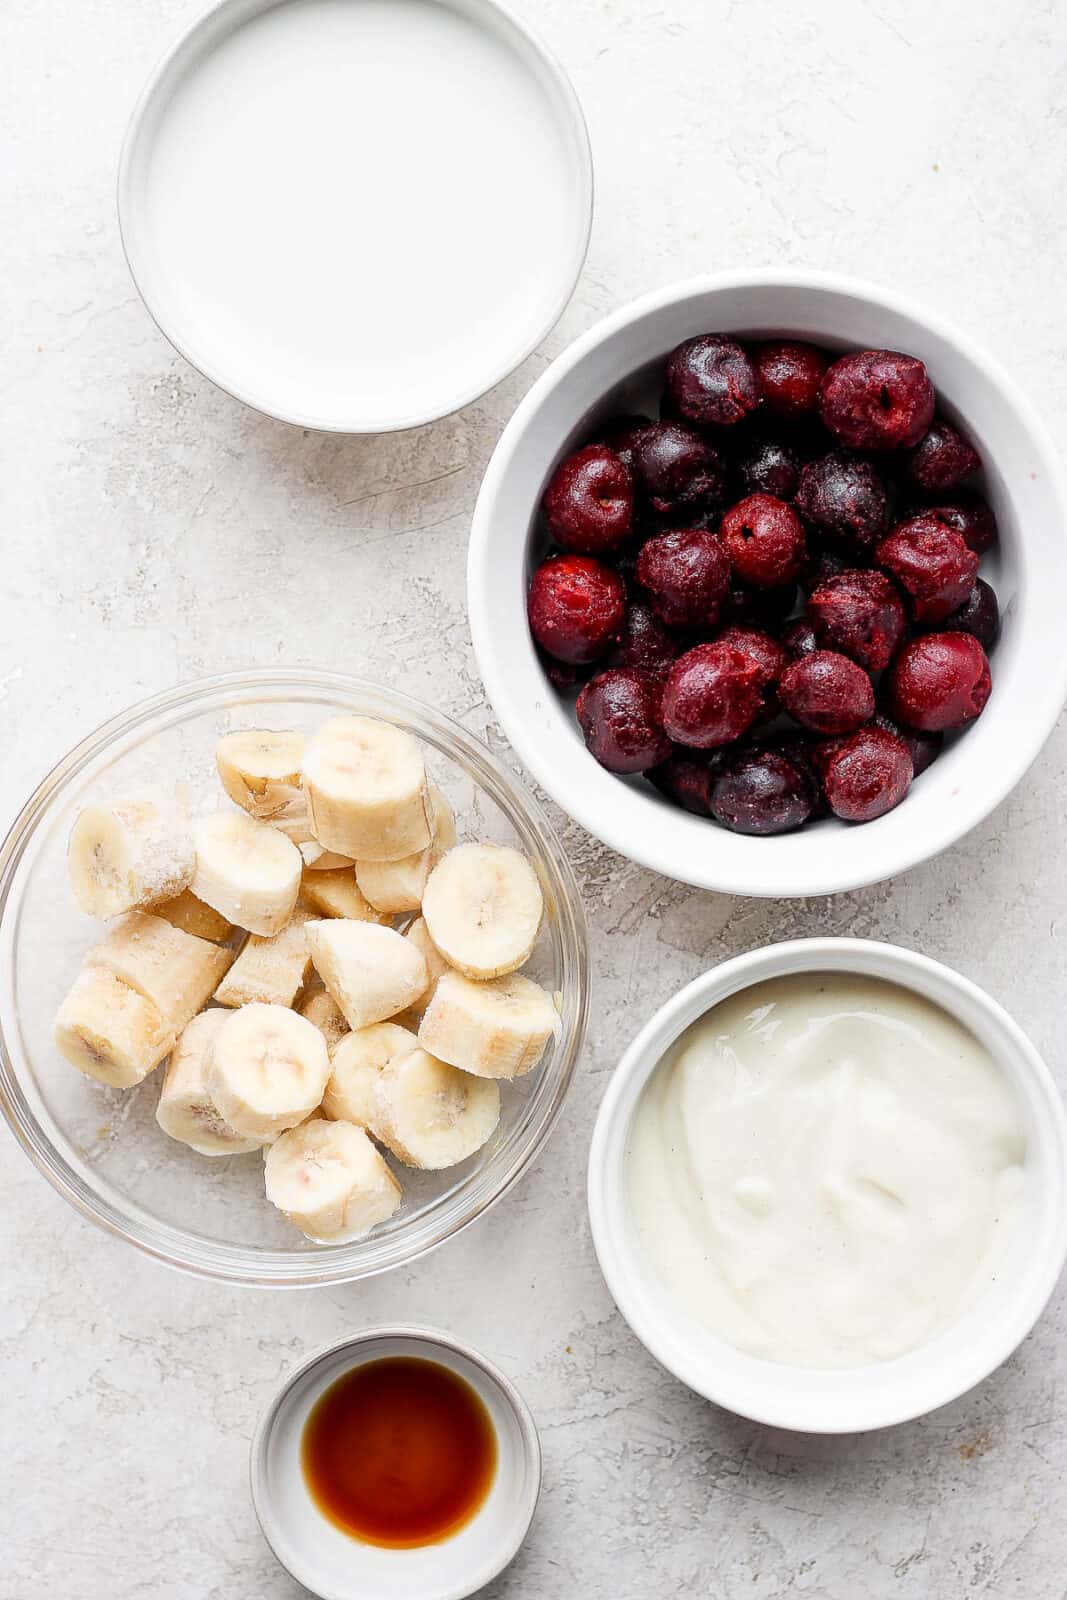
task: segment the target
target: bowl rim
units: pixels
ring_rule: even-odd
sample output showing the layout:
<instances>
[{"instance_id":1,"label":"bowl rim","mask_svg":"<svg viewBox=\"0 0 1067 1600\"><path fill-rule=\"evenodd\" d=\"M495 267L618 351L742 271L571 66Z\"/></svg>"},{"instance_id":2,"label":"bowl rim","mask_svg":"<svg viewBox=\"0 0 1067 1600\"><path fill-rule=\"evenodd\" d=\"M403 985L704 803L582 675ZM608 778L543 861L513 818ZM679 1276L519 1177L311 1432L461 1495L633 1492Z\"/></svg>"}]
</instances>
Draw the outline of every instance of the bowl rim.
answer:
<instances>
[{"instance_id":1,"label":"bowl rim","mask_svg":"<svg viewBox=\"0 0 1067 1600\"><path fill-rule=\"evenodd\" d=\"M450 417L488 393L526 361L556 325L573 296L587 259L595 205L594 169L587 122L573 83L559 60L533 28L513 10L509 0L462 0L470 8L494 15L515 35L515 42L537 57L553 86L573 143L574 172L579 213L568 262L561 274L560 290L536 332L510 348L493 366L488 381L479 380L436 409L377 416L368 413L339 421L279 405L276 399L267 400L253 388L226 375L210 356L193 349L183 336L167 326L166 311L155 285L156 277L139 247L134 172L149 114L182 57L221 24L226 12L248 13L273 8L287 0L213 0L209 7L185 26L151 69L130 115L122 143L116 179L116 207L120 241L131 279L154 325L173 350L207 381L249 408L278 422L323 433L372 436L414 428Z\"/></svg>"},{"instance_id":2,"label":"bowl rim","mask_svg":"<svg viewBox=\"0 0 1067 1600\"><path fill-rule=\"evenodd\" d=\"M98 756L167 712L199 703L204 710L211 697L256 690L264 702L301 692L337 695L339 708L372 696L433 729L473 766L472 777L504 812L513 827L518 817L552 873L551 889L565 971L569 968L574 1001L573 1022L561 1048L558 1078L538 1122L532 1125L520 1157L500 1174L494 1186L476 1193L464 1214L429 1229L414 1249L395 1249L388 1259L361 1264L357 1258L370 1237L308 1252L260 1250L203 1238L173 1223L132 1221L105 1198L87 1189L61 1153L56 1150L26 1100L10 1052L4 1021L0 1016L0 1112L20 1147L57 1192L87 1220L167 1266L201 1277L259 1288L299 1288L350 1282L415 1262L482 1216L516 1184L540 1154L556 1126L586 1040L590 994L587 927L583 902L571 863L553 827L535 798L483 742L448 715L407 694L354 676L315 668L245 669L188 680L136 702L89 733L44 775L16 816L0 844L0 929L4 924L17 870L40 824L69 781Z\"/></svg>"},{"instance_id":3,"label":"bowl rim","mask_svg":"<svg viewBox=\"0 0 1067 1600\"><path fill-rule=\"evenodd\" d=\"M563 780L545 754L501 653L498 639L518 622L517 615L493 587L493 551L501 525L500 498L515 457L545 401L590 354L620 331L659 311L697 297L752 288L811 291L851 298L920 324L978 370L1014 412L1032 446L1063 527L1067 529L1067 472L1037 411L1015 380L957 325L912 298L863 279L821 270L766 267L730 270L687 278L648 292L603 317L553 361L523 398L501 435L483 478L472 519L467 568L468 615L475 658L489 698L506 736L537 783L587 831L625 857L677 881L726 894L782 899L850 892L896 876L947 851L996 809L1024 776L1050 736L1067 699L1067 652L1048 661L1045 713L1016 744L1014 758L991 762L980 801L960 801L931 848L914 829L909 845L887 864L872 850L861 870L827 869L783 887L753 878L747 870L719 862L705 866L693 856L679 861L666 827L636 831L617 820L598 785ZM520 626L529 634L524 612Z\"/></svg>"},{"instance_id":4,"label":"bowl rim","mask_svg":"<svg viewBox=\"0 0 1067 1600\"><path fill-rule=\"evenodd\" d=\"M351 1600L351 1595L327 1594L311 1586L301 1560L273 1509L267 1478L267 1454L270 1437L284 1401L296 1384L316 1367L343 1352L356 1352L366 1344L397 1340L427 1345L427 1358L436 1350L447 1350L469 1361L504 1398L518 1425L522 1443L522 1455L529 1471L529 1491L516 1518L512 1536L501 1548L504 1556L492 1558L475 1571L470 1582L437 1591L427 1600L463 1600L489 1583L513 1561L528 1534L540 1496L543 1472L543 1459L539 1433L529 1403L508 1376L474 1346L448 1333L424 1325L408 1324L381 1324L341 1338L313 1349L280 1379L260 1411L249 1447L249 1484L253 1509L264 1539L283 1568L322 1600Z\"/></svg>"},{"instance_id":5,"label":"bowl rim","mask_svg":"<svg viewBox=\"0 0 1067 1600\"><path fill-rule=\"evenodd\" d=\"M625 1050L611 1076L595 1121L587 1172L587 1199L593 1244L604 1280L624 1320L655 1360L688 1387L723 1408L760 1423L793 1431L828 1434L863 1432L907 1422L953 1400L985 1380L1022 1342L1043 1312L1067 1262L1067 1121L1063 1101L1047 1064L1018 1023L990 994L952 967L906 947L875 939L812 937L774 943L726 959L682 987L656 1011ZM1043 1137L1046 1133L1045 1179L1050 1179L1048 1149L1052 1149L1057 1170L1041 1192L1045 1253L1036 1265L1026 1293L1017 1296L996 1351L969 1373L940 1362L944 1383L925 1390L921 1397L878 1406L879 1395L863 1400L864 1416L853 1424L821 1415L817 1396L803 1393L806 1384L832 1383L836 1375L886 1372L892 1361L840 1369L818 1369L768 1361L736 1351L750 1370L749 1387L765 1368L797 1374L796 1389L784 1405L777 1390L764 1402L738 1401L729 1377L692 1344L685 1346L685 1312L670 1318L671 1292L653 1279L657 1312L649 1313L637 1288L640 1247L621 1192L627 1134L645 1085L667 1052L689 1026L720 1001L755 984L792 973L819 970L875 976L927 996L952 1015L960 1014L929 990L953 991L963 1010L982 1017L1011 1047L1011 1081L1028 1084L1041 1108Z\"/></svg>"}]
</instances>

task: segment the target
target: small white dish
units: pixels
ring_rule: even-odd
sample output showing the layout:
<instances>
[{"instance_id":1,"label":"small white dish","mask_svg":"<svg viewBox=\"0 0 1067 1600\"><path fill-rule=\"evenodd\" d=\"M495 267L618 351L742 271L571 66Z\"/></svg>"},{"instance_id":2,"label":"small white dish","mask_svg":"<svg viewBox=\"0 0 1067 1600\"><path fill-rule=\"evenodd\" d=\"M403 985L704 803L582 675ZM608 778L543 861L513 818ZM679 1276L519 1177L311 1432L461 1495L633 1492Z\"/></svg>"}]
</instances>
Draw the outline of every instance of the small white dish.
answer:
<instances>
[{"instance_id":1,"label":"small white dish","mask_svg":"<svg viewBox=\"0 0 1067 1600\"><path fill-rule=\"evenodd\" d=\"M307 428L363 434L412 427L454 411L487 391L524 360L553 326L570 297L585 258L592 216L592 166L584 117L565 72L523 24L494 0L223 0L189 29L151 76L131 119L119 171L119 221L130 270L149 311L175 348L212 381L260 411Z\"/></svg>"},{"instance_id":2,"label":"small white dish","mask_svg":"<svg viewBox=\"0 0 1067 1600\"><path fill-rule=\"evenodd\" d=\"M468 558L468 612L478 669L504 732L533 778L581 825L623 855L677 880L726 893L781 898L843 892L894 876L946 849L984 819L1018 783L1054 727L1067 695L1067 653L1062 649L1062 556L1067 525L1067 483L1044 424L1013 382L970 338L932 311L884 288L832 274L794 269L748 270L695 279L654 291L606 317L553 362L521 401L493 453L475 507ZM793 336L837 348L889 347L915 354L927 364L945 413L962 423L982 452L988 493L999 524L1001 540L982 565L999 598L1004 627L992 658L993 692L982 717L955 739L894 811L861 827L828 819L770 838L738 835L672 805L642 779L623 780L601 768L586 749L571 706L549 685L530 636L525 607L529 577L545 550L539 512L544 485L557 462L609 415L643 410L659 390L666 356L681 340L710 330L758 338Z\"/></svg>"},{"instance_id":3,"label":"small white dish","mask_svg":"<svg viewBox=\"0 0 1067 1600\"><path fill-rule=\"evenodd\" d=\"M511 1562L526 1536L536 1507L541 1481L541 1451L536 1425L524 1400L507 1378L475 1350L443 1333L408 1326L371 1329L313 1353L288 1374L263 1411L251 1443L250 1478L253 1503L263 1534L281 1565L320 1600L462 1600L487 1584ZM433 1361L452 1370L471 1385L487 1409L497 1437L497 1472L484 1504L468 1523L447 1539L416 1548L382 1548L346 1534L319 1511L308 1490L301 1462L302 1436L310 1412L322 1393L341 1375L371 1360L407 1356Z\"/></svg>"},{"instance_id":4,"label":"small white dish","mask_svg":"<svg viewBox=\"0 0 1067 1600\"><path fill-rule=\"evenodd\" d=\"M987 1377L1023 1340L1047 1303L1067 1259L1067 1129L1062 1102L1047 1067L1018 1026L990 996L951 969L907 949L871 941L827 938L780 943L727 961L686 986L651 1018L624 1054L610 1082L599 1111L589 1158L588 1198L593 1240L605 1279L623 1317L650 1353L688 1387L735 1413L772 1426L813 1433L856 1433L904 1422L951 1401ZM991 1283L947 1330L931 1341L896 1359L843 1369L806 1368L757 1358L725 1342L687 1314L663 1286L637 1237L626 1188L626 1151L632 1119L646 1083L670 1047L692 1023L725 997L771 978L805 971L858 973L899 984L934 1002L965 1025L991 1053L1018 1097L1027 1135L1024 1185L1010 1248Z\"/></svg>"}]
</instances>

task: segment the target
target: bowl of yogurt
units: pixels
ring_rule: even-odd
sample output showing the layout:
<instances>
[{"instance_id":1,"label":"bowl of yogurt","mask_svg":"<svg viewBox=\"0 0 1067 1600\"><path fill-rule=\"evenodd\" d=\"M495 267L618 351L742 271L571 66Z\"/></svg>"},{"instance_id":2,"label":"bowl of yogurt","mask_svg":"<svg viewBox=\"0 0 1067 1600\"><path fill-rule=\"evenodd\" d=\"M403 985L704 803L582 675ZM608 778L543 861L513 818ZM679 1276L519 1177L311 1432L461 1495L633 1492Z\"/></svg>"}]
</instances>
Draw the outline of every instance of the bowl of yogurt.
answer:
<instances>
[{"instance_id":1,"label":"bowl of yogurt","mask_svg":"<svg viewBox=\"0 0 1067 1600\"><path fill-rule=\"evenodd\" d=\"M813 939L779 944L729 960L691 983L657 1012L625 1052L601 1105L590 1154L588 1207L600 1266L621 1313L652 1355L692 1389L738 1414L775 1426L818 1433L860 1432L909 1420L953 1399L989 1375L1022 1341L1044 1308L1067 1258L1067 1120L1049 1069L1019 1027L993 999L951 969L908 950L867 940Z\"/></svg>"}]
</instances>

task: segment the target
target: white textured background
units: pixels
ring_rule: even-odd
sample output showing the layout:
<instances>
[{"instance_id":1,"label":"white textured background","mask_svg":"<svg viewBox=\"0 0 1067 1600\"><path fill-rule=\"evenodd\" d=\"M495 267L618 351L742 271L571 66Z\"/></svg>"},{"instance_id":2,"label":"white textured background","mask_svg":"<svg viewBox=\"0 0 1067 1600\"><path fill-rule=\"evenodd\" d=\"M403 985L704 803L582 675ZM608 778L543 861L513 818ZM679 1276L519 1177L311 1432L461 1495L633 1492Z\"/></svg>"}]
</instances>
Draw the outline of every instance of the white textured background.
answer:
<instances>
[{"instance_id":1,"label":"white textured background","mask_svg":"<svg viewBox=\"0 0 1067 1600\"><path fill-rule=\"evenodd\" d=\"M0 12L0 348L0 809L6 822L36 780L79 736L135 698L207 670L277 662L311 663L376 676L437 702L500 746L470 653L462 593L466 529L481 473L505 419L545 362L602 314L642 290L697 271L750 263L818 264L880 278L956 317L1012 369L1064 438L1063 226L1067 185L1067 15L1053 0L519 0L571 71L591 124L599 205L587 270L563 323L525 368L475 408L426 430L376 441L309 436L255 416L212 389L172 355L135 298L118 246L112 192L125 117L153 59L199 8L188 0L4 0ZM1067 1083L1061 1000L1062 802L1067 742L1061 731L1010 803L959 849L893 885L830 901L774 905L701 895L636 869L567 826L592 918L596 1016L580 1078L544 1160L491 1216L412 1272L353 1289L271 1297L183 1280L83 1225L0 1136L0 1597L4 1600L292 1600L300 1593L260 1540L246 1492L246 1445L261 1399L303 1348L379 1319L431 1320L479 1343L521 1383L542 1426L544 1496L525 1551L488 1593L496 1600L643 1600L685 1592L725 1600L922 1600L969 1596L1061 1600L1067 1590L1062 1481L1067 1461L1067 1317L1062 1295L1015 1358L977 1392L915 1425L845 1441L770 1432L705 1406L655 1367L614 1312L594 1264L582 1202L587 1139L606 1075L635 1026L678 985L721 957L785 935L825 932L886 936L952 962L1008 1003Z\"/></svg>"}]
</instances>

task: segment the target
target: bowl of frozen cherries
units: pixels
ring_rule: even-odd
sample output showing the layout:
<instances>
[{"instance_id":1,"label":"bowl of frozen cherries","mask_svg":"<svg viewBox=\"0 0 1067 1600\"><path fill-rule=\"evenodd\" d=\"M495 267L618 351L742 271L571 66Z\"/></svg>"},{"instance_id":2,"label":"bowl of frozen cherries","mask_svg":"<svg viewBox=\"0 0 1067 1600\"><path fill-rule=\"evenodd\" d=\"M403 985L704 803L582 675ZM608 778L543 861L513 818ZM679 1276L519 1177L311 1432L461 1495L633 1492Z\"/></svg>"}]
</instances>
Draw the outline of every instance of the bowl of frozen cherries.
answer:
<instances>
[{"instance_id":1,"label":"bowl of frozen cherries","mask_svg":"<svg viewBox=\"0 0 1067 1600\"><path fill-rule=\"evenodd\" d=\"M744 287L686 287L640 302L582 340L534 389L498 447L479 504L470 563L472 625L479 662L504 727L543 784L585 825L636 860L705 886L765 894L829 892L886 876L940 850L991 810L1035 755L1062 705L1066 684L1039 570L1054 584L1065 522L1055 464L1037 424L1011 385L958 338L890 300L818 279L792 284L767 276ZM583 386L610 355L628 364L594 399ZM546 461L547 417L560 422L564 396L575 409Z\"/></svg>"}]
</instances>

